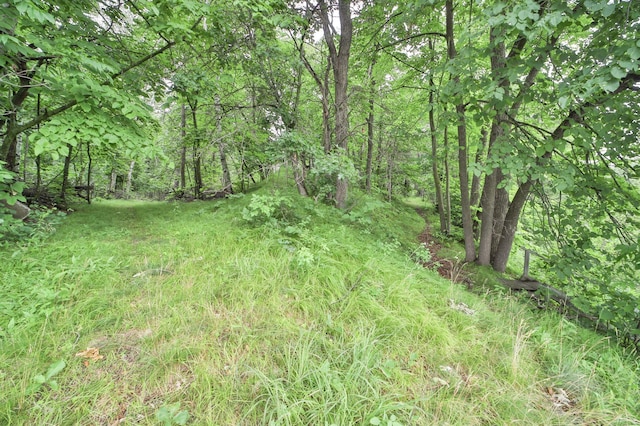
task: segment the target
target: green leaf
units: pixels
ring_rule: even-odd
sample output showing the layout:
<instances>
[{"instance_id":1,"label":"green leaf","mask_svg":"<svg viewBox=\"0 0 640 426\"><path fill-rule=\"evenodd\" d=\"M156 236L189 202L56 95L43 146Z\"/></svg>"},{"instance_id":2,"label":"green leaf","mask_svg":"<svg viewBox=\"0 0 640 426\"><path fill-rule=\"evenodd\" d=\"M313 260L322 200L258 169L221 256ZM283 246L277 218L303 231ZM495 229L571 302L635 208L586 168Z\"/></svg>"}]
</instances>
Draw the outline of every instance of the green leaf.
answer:
<instances>
[{"instance_id":1,"label":"green leaf","mask_svg":"<svg viewBox=\"0 0 640 426\"><path fill-rule=\"evenodd\" d=\"M569 97L567 96L563 96L559 98L558 102L561 108L566 108L569 101Z\"/></svg>"},{"instance_id":2,"label":"green leaf","mask_svg":"<svg viewBox=\"0 0 640 426\"><path fill-rule=\"evenodd\" d=\"M603 308L600 313L599 318L603 321L609 321L613 319L614 318L614 314L607 308Z\"/></svg>"},{"instance_id":3,"label":"green leaf","mask_svg":"<svg viewBox=\"0 0 640 426\"><path fill-rule=\"evenodd\" d=\"M602 16L606 18L607 17L611 16L615 11L615 4L613 3L609 3L603 8L602 12Z\"/></svg>"},{"instance_id":4,"label":"green leaf","mask_svg":"<svg viewBox=\"0 0 640 426\"><path fill-rule=\"evenodd\" d=\"M591 12L596 12L602 10L606 5L607 1L605 0L598 0L600 1L592 0L586 0L584 4L587 9Z\"/></svg>"},{"instance_id":5,"label":"green leaf","mask_svg":"<svg viewBox=\"0 0 640 426\"><path fill-rule=\"evenodd\" d=\"M603 89L608 92L613 92L618 89L620 82L617 80L608 80L610 81L601 82L600 84Z\"/></svg>"},{"instance_id":6,"label":"green leaf","mask_svg":"<svg viewBox=\"0 0 640 426\"><path fill-rule=\"evenodd\" d=\"M185 410L183 410L179 412L173 417L173 420L176 424L181 425L186 425L187 422L189 418L189 413Z\"/></svg>"},{"instance_id":7,"label":"green leaf","mask_svg":"<svg viewBox=\"0 0 640 426\"><path fill-rule=\"evenodd\" d=\"M381 425L381 421L380 418L376 417L373 417L369 422L370 425L377 426Z\"/></svg>"},{"instance_id":8,"label":"green leaf","mask_svg":"<svg viewBox=\"0 0 640 426\"><path fill-rule=\"evenodd\" d=\"M610 69L610 71L611 75L616 78L618 79L622 79L623 78L627 75L626 71L617 66L615 66Z\"/></svg>"},{"instance_id":9,"label":"green leaf","mask_svg":"<svg viewBox=\"0 0 640 426\"><path fill-rule=\"evenodd\" d=\"M632 46L625 52L634 60L638 60L640 57L640 47L638 46Z\"/></svg>"},{"instance_id":10,"label":"green leaf","mask_svg":"<svg viewBox=\"0 0 640 426\"><path fill-rule=\"evenodd\" d=\"M61 359L50 366L46 374L46 376L47 380L53 377L58 374L66 367L66 362L62 359Z\"/></svg>"}]
</instances>

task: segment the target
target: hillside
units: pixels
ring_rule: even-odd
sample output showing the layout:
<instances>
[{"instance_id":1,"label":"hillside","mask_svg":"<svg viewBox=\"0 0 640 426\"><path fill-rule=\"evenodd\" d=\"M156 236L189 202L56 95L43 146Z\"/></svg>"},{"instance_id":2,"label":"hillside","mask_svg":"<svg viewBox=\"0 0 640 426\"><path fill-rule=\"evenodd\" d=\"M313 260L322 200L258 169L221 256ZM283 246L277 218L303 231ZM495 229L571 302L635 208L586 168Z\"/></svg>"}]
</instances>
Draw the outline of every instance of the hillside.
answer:
<instances>
[{"instance_id":1,"label":"hillside","mask_svg":"<svg viewBox=\"0 0 640 426\"><path fill-rule=\"evenodd\" d=\"M470 292L416 263L423 255L417 239L426 224L412 207L360 196L348 215L296 195L274 181L249 194L211 202L171 203L102 200L80 208L57 226L57 231L41 242L3 249L0 278L0 424L105 425L130 424L259 425L340 425L621 424L638 424L639 381L638 361L604 339L552 313L541 313L515 297L493 290Z\"/></svg>"}]
</instances>

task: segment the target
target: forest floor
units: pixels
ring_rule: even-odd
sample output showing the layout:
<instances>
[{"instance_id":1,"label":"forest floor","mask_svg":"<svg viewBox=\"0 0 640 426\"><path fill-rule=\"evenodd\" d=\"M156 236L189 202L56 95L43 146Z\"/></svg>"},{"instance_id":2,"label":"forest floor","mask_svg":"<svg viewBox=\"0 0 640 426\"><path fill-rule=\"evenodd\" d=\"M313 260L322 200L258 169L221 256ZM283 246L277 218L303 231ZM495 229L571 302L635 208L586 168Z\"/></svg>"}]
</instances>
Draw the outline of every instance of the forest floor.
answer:
<instances>
[{"instance_id":1,"label":"forest floor","mask_svg":"<svg viewBox=\"0 0 640 426\"><path fill-rule=\"evenodd\" d=\"M511 295L488 290L475 294L447 280L461 270L454 258L450 269L412 206L385 203L362 195L349 214L299 198L285 186L266 185L250 195L208 202L170 203L98 200L90 206L79 206L49 238L0 251L0 396L0 424L164 425L407 425L556 424L638 424L639 362L601 336L582 329L552 313L540 313ZM425 269L414 254L426 242L431 256Z\"/></svg>"},{"instance_id":2,"label":"forest floor","mask_svg":"<svg viewBox=\"0 0 640 426\"><path fill-rule=\"evenodd\" d=\"M422 262L424 267L437 271L440 276L453 282L458 283L464 283L470 289L473 285L472 280L462 270L462 265L459 259L452 259L442 256L441 252L444 245L432 234L431 224L428 217L428 213L426 209L422 207L418 207L415 212L426 221L424 229L418 236L418 241L428 249L431 258L426 262Z\"/></svg>"}]
</instances>

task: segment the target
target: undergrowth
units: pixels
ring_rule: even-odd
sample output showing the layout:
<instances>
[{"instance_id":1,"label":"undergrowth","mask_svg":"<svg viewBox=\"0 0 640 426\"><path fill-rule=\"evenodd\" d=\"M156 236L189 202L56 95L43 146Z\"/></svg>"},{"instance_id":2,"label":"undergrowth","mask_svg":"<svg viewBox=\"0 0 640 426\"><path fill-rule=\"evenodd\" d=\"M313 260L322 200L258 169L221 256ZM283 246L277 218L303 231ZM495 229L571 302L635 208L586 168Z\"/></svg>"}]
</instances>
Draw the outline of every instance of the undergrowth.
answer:
<instances>
[{"instance_id":1,"label":"undergrowth","mask_svg":"<svg viewBox=\"0 0 640 426\"><path fill-rule=\"evenodd\" d=\"M213 202L175 203L105 201L81 208L58 227L58 231L37 244L2 250L0 318L0 424L146 424L329 425L502 424L638 424L638 362L613 344L550 313L540 315L518 299L489 291L474 295L419 266L416 237L425 223L410 206L387 203L359 194L347 213L300 197L276 180L249 194Z\"/></svg>"}]
</instances>

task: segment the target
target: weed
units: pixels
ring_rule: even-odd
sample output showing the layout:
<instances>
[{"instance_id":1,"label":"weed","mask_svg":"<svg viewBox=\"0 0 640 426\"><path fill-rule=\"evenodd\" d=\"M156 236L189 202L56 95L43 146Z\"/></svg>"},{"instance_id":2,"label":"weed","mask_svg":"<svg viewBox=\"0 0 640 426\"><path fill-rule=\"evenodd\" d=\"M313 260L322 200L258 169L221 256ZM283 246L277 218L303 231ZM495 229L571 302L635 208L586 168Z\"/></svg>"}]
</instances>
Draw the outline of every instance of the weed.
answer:
<instances>
[{"instance_id":1,"label":"weed","mask_svg":"<svg viewBox=\"0 0 640 426\"><path fill-rule=\"evenodd\" d=\"M426 265L430 264L432 260L432 256L430 251L428 247L423 243L421 243L411 252L410 257L415 262L421 265Z\"/></svg>"},{"instance_id":2,"label":"weed","mask_svg":"<svg viewBox=\"0 0 640 426\"><path fill-rule=\"evenodd\" d=\"M155 416L158 422L160 422L165 426L181 425L180 426L186 425L189 419L189 413L185 410L180 410L180 403L174 403L176 404L164 405L156 411Z\"/></svg>"},{"instance_id":3,"label":"weed","mask_svg":"<svg viewBox=\"0 0 640 426\"><path fill-rule=\"evenodd\" d=\"M59 360L59 361L52 363L44 374L38 374L32 378L32 382L26 390L26 395L31 395L40 391L43 386L47 386L54 391L59 389L59 383L53 378L56 376L67 366L64 360Z\"/></svg>"},{"instance_id":4,"label":"weed","mask_svg":"<svg viewBox=\"0 0 640 426\"><path fill-rule=\"evenodd\" d=\"M271 195L261 195L255 194L251 196L251 200L247 207L242 210L242 218L249 223L258 224L263 224L267 223L272 226L277 226L279 222L288 221L292 216L292 208L293 204L291 198L286 196L281 195L277 190Z\"/></svg>"}]
</instances>

